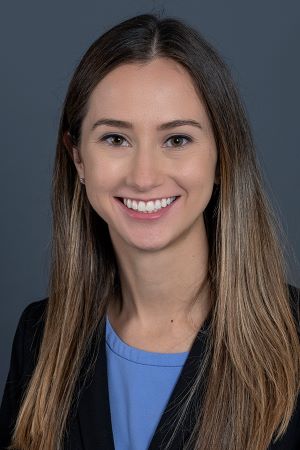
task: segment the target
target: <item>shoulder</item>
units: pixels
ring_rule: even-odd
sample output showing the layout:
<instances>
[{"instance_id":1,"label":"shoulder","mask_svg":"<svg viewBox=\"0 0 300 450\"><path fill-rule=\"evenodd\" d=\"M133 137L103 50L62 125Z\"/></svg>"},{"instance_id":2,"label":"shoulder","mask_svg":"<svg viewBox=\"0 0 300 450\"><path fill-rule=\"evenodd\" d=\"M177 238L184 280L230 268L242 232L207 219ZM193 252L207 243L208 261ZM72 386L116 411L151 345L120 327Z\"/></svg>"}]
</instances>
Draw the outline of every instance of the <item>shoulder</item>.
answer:
<instances>
[{"instance_id":1,"label":"shoulder","mask_svg":"<svg viewBox=\"0 0 300 450\"><path fill-rule=\"evenodd\" d=\"M35 301L27 305L21 314L19 320L18 325L16 329L22 331L26 335L30 335L42 330L44 326L46 315L48 303L48 298L46 298L41 300Z\"/></svg>"},{"instance_id":2,"label":"shoulder","mask_svg":"<svg viewBox=\"0 0 300 450\"><path fill-rule=\"evenodd\" d=\"M28 320L33 320L37 319L39 320L46 310L48 302L48 296L47 298L40 300L32 302L25 307L21 314L21 319L22 317Z\"/></svg>"},{"instance_id":3,"label":"shoulder","mask_svg":"<svg viewBox=\"0 0 300 450\"><path fill-rule=\"evenodd\" d=\"M30 303L23 311L20 316L13 340L9 369L4 389L2 401L0 407L0 448L6 448L9 444L13 429L14 424L18 413L22 397L37 361L39 346L42 339L46 310L48 302L48 298Z\"/></svg>"},{"instance_id":4,"label":"shoulder","mask_svg":"<svg viewBox=\"0 0 300 450\"><path fill-rule=\"evenodd\" d=\"M18 322L13 341L12 357L22 373L22 376L31 374L37 359L39 347L42 339L46 314L48 302L48 298L46 298L41 300L35 301L27 305L21 314Z\"/></svg>"}]
</instances>

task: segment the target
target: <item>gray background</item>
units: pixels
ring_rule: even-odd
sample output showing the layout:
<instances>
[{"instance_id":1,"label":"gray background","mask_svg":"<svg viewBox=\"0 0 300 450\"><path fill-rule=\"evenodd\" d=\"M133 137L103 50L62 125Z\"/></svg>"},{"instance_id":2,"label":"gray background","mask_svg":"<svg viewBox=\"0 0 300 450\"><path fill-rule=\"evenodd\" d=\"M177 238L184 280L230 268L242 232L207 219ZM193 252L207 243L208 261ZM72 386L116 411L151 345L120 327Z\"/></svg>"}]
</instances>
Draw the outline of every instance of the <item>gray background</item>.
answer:
<instances>
[{"instance_id":1,"label":"gray background","mask_svg":"<svg viewBox=\"0 0 300 450\"><path fill-rule=\"evenodd\" d=\"M23 0L2 2L0 25L1 65L1 234L1 250L0 399L8 371L13 336L21 313L27 304L46 297L49 263L49 249L51 226L50 195L50 180L55 151L57 127L65 92L73 70L90 44L101 34L120 21L135 15L157 11L183 19L200 31L218 50L231 69L247 109L268 192L286 237L284 244L290 265L289 281L299 286L300 237L298 232L300 220L299 193L299 147L300 135L299 131L300 79L299 50L300 24L299 2L288 0L217 1L213 0L132 1L112 0L105 2L88 0L75 1L52 0L47 2Z\"/></svg>"}]
</instances>

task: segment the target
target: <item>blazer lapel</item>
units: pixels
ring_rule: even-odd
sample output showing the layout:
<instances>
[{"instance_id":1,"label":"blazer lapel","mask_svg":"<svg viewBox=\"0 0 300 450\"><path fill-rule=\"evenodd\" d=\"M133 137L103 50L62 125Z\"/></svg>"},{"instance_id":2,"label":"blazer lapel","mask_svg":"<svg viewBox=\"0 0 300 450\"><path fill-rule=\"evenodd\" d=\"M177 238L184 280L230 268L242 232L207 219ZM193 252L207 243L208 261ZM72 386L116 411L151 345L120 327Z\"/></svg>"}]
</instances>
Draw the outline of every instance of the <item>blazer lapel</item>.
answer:
<instances>
[{"instance_id":1,"label":"blazer lapel","mask_svg":"<svg viewBox=\"0 0 300 450\"><path fill-rule=\"evenodd\" d=\"M177 409L178 401L182 399L186 394L194 380L203 359L207 338L208 327L212 317L212 312L210 312L203 325L196 336L182 370L171 394L169 400L150 443L148 450L161 450L165 449L167 443L175 431L176 425L175 418ZM182 426L178 428L173 439L170 447L167 447L171 450L182 450L185 444L189 439L197 418L191 414L194 403L189 409L184 419ZM203 391L203 384L197 392L197 399L201 398Z\"/></svg>"},{"instance_id":2,"label":"blazer lapel","mask_svg":"<svg viewBox=\"0 0 300 450\"><path fill-rule=\"evenodd\" d=\"M104 333L101 338L94 368L81 394L78 409L78 418L83 446L84 450L95 450L96 448L108 450L115 450L114 445L109 400L107 373L106 345L105 338L106 324L104 322ZM176 409L176 400L182 398L193 379L202 360L206 339L206 329L211 319L211 312L196 336L184 365L154 434L147 450L153 450L164 449L165 444L174 431L175 427L172 423L172 418ZM183 442L187 441L196 418L189 415L185 418L184 426L178 430L171 446L169 450L178 450L183 448Z\"/></svg>"},{"instance_id":3,"label":"blazer lapel","mask_svg":"<svg viewBox=\"0 0 300 450\"><path fill-rule=\"evenodd\" d=\"M114 445L112 428L109 401L109 396L107 376L106 346L105 339L106 324L104 322L104 333L100 341L99 349L96 360L94 370L92 370L82 393L78 408L78 416L81 434L84 450L93 450L97 449L114 450ZM92 347L98 348L94 341Z\"/></svg>"}]
</instances>

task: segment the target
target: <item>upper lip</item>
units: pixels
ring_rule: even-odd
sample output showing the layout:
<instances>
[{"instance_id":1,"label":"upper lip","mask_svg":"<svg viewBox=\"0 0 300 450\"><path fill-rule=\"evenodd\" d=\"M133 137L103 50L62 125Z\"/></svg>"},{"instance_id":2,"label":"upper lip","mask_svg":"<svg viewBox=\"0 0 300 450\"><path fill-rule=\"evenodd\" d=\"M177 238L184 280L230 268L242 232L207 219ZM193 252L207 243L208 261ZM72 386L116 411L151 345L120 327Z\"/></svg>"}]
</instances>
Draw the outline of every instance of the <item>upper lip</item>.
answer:
<instances>
[{"instance_id":1,"label":"upper lip","mask_svg":"<svg viewBox=\"0 0 300 450\"><path fill-rule=\"evenodd\" d=\"M118 197L116 198L124 199L124 198L132 200L148 202L151 201L159 200L164 198L168 198L177 197L179 196L172 195L168 196L164 196L147 199L137 198L136 197L134 198L123 196L125 197Z\"/></svg>"}]
</instances>

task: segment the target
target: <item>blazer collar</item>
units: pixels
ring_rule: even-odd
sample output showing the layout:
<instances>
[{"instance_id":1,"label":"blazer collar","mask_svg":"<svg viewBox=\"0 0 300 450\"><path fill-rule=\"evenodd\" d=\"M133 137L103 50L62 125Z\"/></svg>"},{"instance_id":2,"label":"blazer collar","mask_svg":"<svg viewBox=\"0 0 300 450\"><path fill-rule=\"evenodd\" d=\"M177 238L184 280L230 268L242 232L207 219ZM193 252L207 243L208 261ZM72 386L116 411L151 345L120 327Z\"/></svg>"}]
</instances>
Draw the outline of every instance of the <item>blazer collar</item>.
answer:
<instances>
[{"instance_id":1,"label":"blazer collar","mask_svg":"<svg viewBox=\"0 0 300 450\"><path fill-rule=\"evenodd\" d=\"M80 432L84 450L94 450L97 448L102 448L106 450L115 450L114 445L109 400L107 373L106 344L105 338L106 328L106 324L104 320L103 325L104 331L99 342L94 369L93 368L90 375L85 381L85 386L81 393L78 408L78 414L77 418L79 422ZM161 418L150 443L148 450L154 450L163 449L165 444L173 433L175 427L172 423L172 418L175 410L176 399L181 399L185 393L189 383L192 382L203 357L209 324L211 323L212 311L211 311L195 338L191 347L187 358ZM188 416L185 420L185 425L177 431L171 446L169 450L177 450L183 448L183 441L187 441L196 419L197 418ZM97 346L93 340L94 351Z\"/></svg>"}]
</instances>

